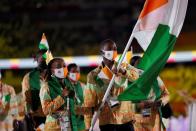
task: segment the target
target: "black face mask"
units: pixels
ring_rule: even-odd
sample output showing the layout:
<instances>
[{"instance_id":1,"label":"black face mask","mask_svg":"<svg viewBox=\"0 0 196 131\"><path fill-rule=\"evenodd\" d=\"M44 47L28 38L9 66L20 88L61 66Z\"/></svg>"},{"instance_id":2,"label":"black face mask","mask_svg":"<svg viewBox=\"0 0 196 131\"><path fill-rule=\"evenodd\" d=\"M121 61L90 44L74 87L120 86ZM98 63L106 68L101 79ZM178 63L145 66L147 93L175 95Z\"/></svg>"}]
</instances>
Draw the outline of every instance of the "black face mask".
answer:
<instances>
[{"instance_id":1,"label":"black face mask","mask_svg":"<svg viewBox=\"0 0 196 131\"><path fill-rule=\"evenodd\" d=\"M38 63L38 68L37 66L38 70L42 71L48 68L47 67L46 61L41 61L43 62Z\"/></svg>"}]
</instances>

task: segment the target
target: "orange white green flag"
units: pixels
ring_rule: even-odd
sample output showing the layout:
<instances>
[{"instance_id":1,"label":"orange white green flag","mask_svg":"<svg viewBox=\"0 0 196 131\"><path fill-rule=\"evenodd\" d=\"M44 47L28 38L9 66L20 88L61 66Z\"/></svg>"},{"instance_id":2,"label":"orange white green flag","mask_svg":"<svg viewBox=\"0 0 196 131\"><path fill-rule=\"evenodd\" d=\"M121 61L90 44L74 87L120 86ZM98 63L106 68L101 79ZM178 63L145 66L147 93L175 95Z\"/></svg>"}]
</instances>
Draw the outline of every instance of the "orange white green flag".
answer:
<instances>
[{"instance_id":1,"label":"orange white green flag","mask_svg":"<svg viewBox=\"0 0 196 131\"><path fill-rule=\"evenodd\" d=\"M49 50L49 47L48 42L46 38L45 33L43 33L42 36L42 38L39 44L39 49L42 50Z\"/></svg>"},{"instance_id":2,"label":"orange white green flag","mask_svg":"<svg viewBox=\"0 0 196 131\"><path fill-rule=\"evenodd\" d=\"M184 20L187 6L188 0L146 0L143 9L140 14L139 18L136 24L134 32L134 36L137 40L140 45L144 50L145 51L149 45L159 25L166 25L169 27L170 33L178 37L179 34L181 30Z\"/></svg>"},{"instance_id":3,"label":"orange white green flag","mask_svg":"<svg viewBox=\"0 0 196 131\"><path fill-rule=\"evenodd\" d=\"M158 76L160 72L164 67L170 54L174 47L177 38L182 28L184 21L188 4L188 0L146 0L144 7L140 15L133 32L134 36L137 40L140 45L144 50L144 54L142 58L139 63L138 68L144 71L140 78L134 82L130 84L123 93L119 95L118 100L128 100L135 101L146 100L152 87L155 92L157 99L160 95L160 89L155 85L157 85L156 81Z\"/></svg>"},{"instance_id":4,"label":"orange white green flag","mask_svg":"<svg viewBox=\"0 0 196 131\"><path fill-rule=\"evenodd\" d=\"M39 48L40 50L44 50L47 51L43 54L43 58L46 60L46 64L48 64L53 58L53 56L50 50L49 51L49 47L48 42L46 38L45 33L43 33L42 36L41 40L39 44Z\"/></svg>"}]
</instances>

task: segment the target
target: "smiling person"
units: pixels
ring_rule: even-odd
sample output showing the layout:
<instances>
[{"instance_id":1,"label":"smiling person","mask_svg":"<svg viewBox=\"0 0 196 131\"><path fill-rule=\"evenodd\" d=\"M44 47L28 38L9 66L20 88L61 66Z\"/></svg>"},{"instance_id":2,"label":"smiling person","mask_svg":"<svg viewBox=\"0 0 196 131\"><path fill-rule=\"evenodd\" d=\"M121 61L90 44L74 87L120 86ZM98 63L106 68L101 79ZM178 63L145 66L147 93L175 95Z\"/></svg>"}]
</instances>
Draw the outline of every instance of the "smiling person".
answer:
<instances>
[{"instance_id":1,"label":"smiling person","mask_svg":"<svg viewBox=\"0 0 196 131\"><path fill-rule=\"evenodd\" d=\"M77 131L77 128L75 118L74 106L73 102L74 92L66 85L66 81L65 79L68 73L67 68L63 59L59 58L54 58L49 62L48 67L47 76L44 82L42 82L41 87L40 94L40 98L43 111L46 116L46 120L44 130L47 131L57 131L64 130L73 131Z\"/></svg>"},{"instance_id":2,"label":"smiling person","mask_svg":"<svg viewBox=\"0 0 196 131\"><path fill-rule=\"evenodd\" d=\"M136 69L132 66L127 64L122 64L119 71L117 72L116 68L117 62L115 62L115 60L117 56L117 48L115 42L109 39L102 41L100 51L103 58L103 60L101 64L95 69L90 72L87 77L87 84L84 90L84 106L88 108L91 108L93 112L94 111L98 108L101 103L106 90L113 74L115 72L116 76L114 84L110 93L109 99L107 101L100 114L99 118L99 122L100 130L103 131L133 131L133 123L134 115L132 111L132 106L131 102L127 101L123 101L121 102L117 101L116 97L125 90L125 89L128 85L128 81L135 81L139 76ZM90 127L93 114L92 112L88 112L90 113L84 115L86 128L88 130Z\"/></svg>"}]
</instances>

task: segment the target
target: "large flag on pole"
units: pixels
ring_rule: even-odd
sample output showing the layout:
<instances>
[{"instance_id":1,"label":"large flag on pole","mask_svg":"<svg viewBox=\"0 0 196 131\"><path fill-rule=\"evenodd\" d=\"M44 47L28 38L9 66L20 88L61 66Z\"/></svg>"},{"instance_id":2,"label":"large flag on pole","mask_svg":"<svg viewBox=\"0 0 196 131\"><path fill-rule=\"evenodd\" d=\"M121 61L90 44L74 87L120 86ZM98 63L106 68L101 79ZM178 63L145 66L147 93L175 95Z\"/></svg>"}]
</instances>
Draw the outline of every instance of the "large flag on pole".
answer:
<instances>
[{"instance_id":1,"label":"large flag on pole","mask_svg":"<svg viewBox=\"0 0 196 131\"><path fill-rule=\"evenodd\" d=\"M150 91L150 90L155 83L159 73L163 68L166 63L169 56L175 44L177 38L181 30L184 20L187 8L188 0L146 0L145 4L135 28L134 35L145 52L139 64L138 68L139 68L145 71L138 80L130 84L126 90L117 98L120 100L128 100L135 101L146 100Z\"/></svg>"},{"instance_id":2,"label":"large flag on pole","mask_svg":"<svg viewBox=\"0 0 196 131\"><path fill-rule=\"evenodd\" d=\"M135 26L135 29L133 33L138 42L143 49L146 50L150 43L157 29L160 24L167 25L168 25L170 29L170 33L176 36L178 36L181 30L184 20L187 6L188 0L146 0L146 1L139 17L138 21Z\"/></svg>"}]
</instances>

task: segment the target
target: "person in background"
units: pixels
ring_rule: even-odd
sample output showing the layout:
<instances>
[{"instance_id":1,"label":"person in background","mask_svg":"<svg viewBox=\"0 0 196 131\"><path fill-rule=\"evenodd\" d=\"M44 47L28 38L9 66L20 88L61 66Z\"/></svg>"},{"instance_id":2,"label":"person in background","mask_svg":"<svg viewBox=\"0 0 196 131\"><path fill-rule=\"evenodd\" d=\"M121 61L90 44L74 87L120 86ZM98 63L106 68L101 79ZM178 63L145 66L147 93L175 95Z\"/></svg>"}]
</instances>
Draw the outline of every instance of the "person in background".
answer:
<instances>
[{"instance_id":1,"label":"person in background","mask_svg":"<svg viewBox=\"0 0 196 131\"><path fill-rule=\"evenodd\" d=\"M1 71L0 72L0 131L12 131L13 129L13 120L16 118L17 114L17 103L15 99L15 91L13 87L9 85L2 82L2 78Z\"/></svg>"},{"instance_id":2,"label":"person in background","mask_svg":"<svg viewBox=\"0 0 196 131\"><path fill-rule=\"evenodd\" d=\"M40 85L43 78L46 74L47 66L45 59L43 56L45 54L46 50L39 50L35 58L36 62L37 60L38 65L37 67L25 75L22 82L22 91L23 97L25 101L25 113L27 118L33 119L33 124L32 122L28 122L28 128L32 127L31 128L32 130L36 129L39 125L45 122L45 117L42 110L40 101L39 96L39 92L41 87Z\"/></svg>"},{"instance_id":3,"label":"person in background","mask_svg":"<svg viewBox=\"0 0 196 131\"><path fill-rule=\"evenodd\" d=\"M12 131L24 131L28 130L28 127L25 127L25 124L23 120L24 120L25 114L25 106L24 104L25 102L23 98L22 92L18 93L16 96L17 106L17 110L18 110L16 119L13 121L13 126L14 130Z\"/></svg>"},{"instance_id":4,"label":"person in background","mask_svg":"<svg viewBox=\"0 0 196 131\"><path fill-rule=\"evenodd\" d=\"M74 91L75 95L74 96L74 106L75 106L74 108L82 108L83 100L84 102L83 89L85 85L81 82L79 81L80 77L80 68L74 63L72 63L68 65L68 76L66 80L65 78L65 83L68 88L73 91ZM82 109L80 110L82 111L77 112L76 110L76 117L75 115L76 119L77 127L78 131L82 131L85 130L84 118L83 114Z\"/></svg>"},{"instance_id":5,"label":"person in background","mask_svg":"<svg viewBox=\"0 0 196 131\"><path fill-rule=\"evenodd\" d=\"M46 116L46 120L44 130L47 131L58 131L62 130L71 131L77 131L77 126L74 109L74 102L73 104L74 93L66 84L65 79L68 73L67 68L63 59L59 58L54 58L49 62L48 67L47 75L46 80L42 82L41 87L40 94L40 98L43 111Z\"/></svg>"},{"instance_id":6,"label":"person in background","mask_svg":"<svg viewBox=\"0 0 196 131\"><path fill-rule=\"evenodd\" d=\"M77 127L78 131L82 131L85 130L84 118L84 114L89 111L91 111L87 108L84 108L83 105L84 100L83 91L85 87L85 84L79 81L80 77L80 70L79 66L74 63L72 63L68 65L68 76L66 80L67 86L71 88L70 89L74 90L75 94L75 100L74 98L75 107L76 117ZM98 131L99 129L98 122L96 122L95 128L94 126L95 131Z\"/></svg>"},{"instance_id":7,"label":"person in background","mask_svg":"<svg viewBox=\"0 0 196 131\"><path fill-rule=\"evenodd\" d=\"M127 64L121 66L119 71L117 72L116 68L117 62L116 64L115 60L117 56L117 48L115 42L109 39L102 41L100 50L103 57L103 60L101 64L95 69L90 72L87 77L87 84L84 90L84 106L88 108L91 108L92 111L87 114L84 115L85 119L85 125L87 130L89 130L94 111L96 111L99 106L101 103L106 90L113 74L115 72L116 76L114 84L110 93L109 99L107 101L100 114L99 118L99 122L100 130L103 131L133 131L133 123L134 115L132 111L131 102L129 101L125 101L119 102L116 98L119 94L123 92L128 85L128 81L135 81L139 76L136 69L132 66Z\"/></svg>"},{"instance_id":8,"label":"person in background","mask_svg":"<svg viewBox=\"0 0 196 131\"><path fill-rule=\"evenodd\" d=\"M136 122L134 123L134 127L135 131L161 131L161 120L159 112L159 107L165 105L169 102L169 93L164 84L162 80L158 77L157 79L159 88L160 88L161 93L161 97L157 100L155 100L156 96L154 91L153 88L151 90L149 96L148 95L149 100L143 101L133 104L134 106L135 114L135 118ZM133 56L131 60L131 65L137 67L141 58L140 56ZM139 69L138 70L139 74L141 75L143 71Z\"/></svg>"},{"instance_id":9,"label":"person in background","mask_svg":"<svg viewBox=\"0 0 196 131\"><path fill-rule=\"evenodd\" d=\"M39 45L39 49L37 53L34 55L34 59L37 63L37 67L32 70L25 75L22 82L22 92L23 98L25 102L25 113L26 111L25 119L29 121L26 122L29 130L33 130L37 128L37 127L45 122L45 116L43 113L41 106L40 97L39 99L39 94L41 86L40 87L41 82L45 76L46 74L47 68L47 64L50 58L48 57L49 49L48 43L46 37L44 33L43 32L42 38ZM31 121L32 119L33 121L33 122Z\"/></svg>"}]
</instances>

